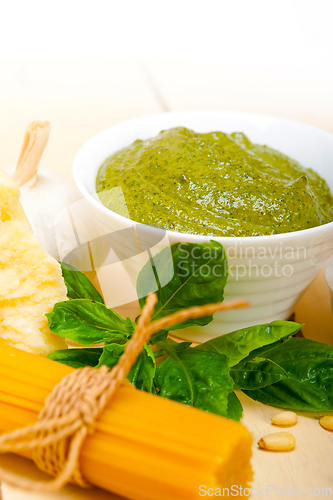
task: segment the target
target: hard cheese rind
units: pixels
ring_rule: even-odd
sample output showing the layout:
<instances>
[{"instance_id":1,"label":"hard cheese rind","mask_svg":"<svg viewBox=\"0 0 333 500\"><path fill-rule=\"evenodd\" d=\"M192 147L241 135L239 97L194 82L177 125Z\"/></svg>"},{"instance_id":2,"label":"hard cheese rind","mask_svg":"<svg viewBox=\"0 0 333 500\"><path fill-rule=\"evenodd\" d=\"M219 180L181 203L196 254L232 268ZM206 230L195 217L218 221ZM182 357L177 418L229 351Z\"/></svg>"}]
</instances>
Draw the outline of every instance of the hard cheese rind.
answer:
<instances>
[{"instance_id":1,"label":"hard cheese rind","mask_svg":"<svg viewBox=\"0 0 333 500\"><path fill-rule=\"evenodd\" d=\"M50 332L47 319L45 313L50 312L53 306L57 302L66 300L66 289L59 264L51 257L47 253L33 234L29 223L19 202L20 190L7 174L0 169L0 334L9 344L27 351L46 355L54 350L67 347L64 340Z\"/></svg>"}]
</instances>

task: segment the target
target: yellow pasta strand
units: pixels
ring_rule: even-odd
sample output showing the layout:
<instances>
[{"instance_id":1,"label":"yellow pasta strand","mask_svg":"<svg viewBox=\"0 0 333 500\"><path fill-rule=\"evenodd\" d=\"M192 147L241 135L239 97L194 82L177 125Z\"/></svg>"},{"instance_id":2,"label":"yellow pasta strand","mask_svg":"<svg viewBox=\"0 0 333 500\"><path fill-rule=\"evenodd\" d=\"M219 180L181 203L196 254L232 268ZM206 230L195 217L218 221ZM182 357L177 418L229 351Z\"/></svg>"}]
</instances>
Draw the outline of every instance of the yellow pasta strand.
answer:
<instances>
[{"instance_id":1,"label":"yellow pasta strand","mask_svg":"<svg viewBox=\"0 0 333 500\"><path fill-rule=\"evenodd\" d=\"M80 467L85 478L91 483L133 500L167 500L173 499L186 500L198 498L200 484L212 488L229 488L233 485L247 487L252 477L250 461L252 439L245 427L236 422L153 395L139 391L129 384L124 384L117 392L96 422L95 432L86 438L81 452ZM35 422L42 407L46 396L65 375L71 372L72 368L39 356L10 347L0 339L0 432L8 432ZM29 452L23 452L24 456L30 457Z\"/></svg>"}]
</instances>

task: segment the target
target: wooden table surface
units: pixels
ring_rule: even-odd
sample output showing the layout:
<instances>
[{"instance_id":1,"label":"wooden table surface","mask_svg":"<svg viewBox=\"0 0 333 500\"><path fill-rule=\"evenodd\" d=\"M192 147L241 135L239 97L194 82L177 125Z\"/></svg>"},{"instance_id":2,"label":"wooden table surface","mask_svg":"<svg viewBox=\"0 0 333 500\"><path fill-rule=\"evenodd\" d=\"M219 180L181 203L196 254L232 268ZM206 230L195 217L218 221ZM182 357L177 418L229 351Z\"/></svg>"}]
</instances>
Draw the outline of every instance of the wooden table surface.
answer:
<instances>
[{"instance_id":1,"label":"wooden table surface","mask_svg":"<svg viewBox=\"0 0 333 500\"><path fill-rule=\"evenodd\" d=\"M56 171L71 181L71 165L75 153L86 140L104 128L131 118L163 111L187 109L227 109L262 112L299 120L333 132L333 101L327 98L332 88L309 78L305 81L247 69L246 74L246 85L241 85L245 70L220 64L151 60L117 59L30 61L0 61L0 100L0 165L5 168L16 164L25 126L34 119L50 120L52 127L51 137L41 166ZM253 466L255 473L253 487L269 488L265 498L292 495L292 488L299 488L303 496L311 496L308 488L333 488L333 434L323 430L316 419L301 414L298 424L290 431L296 436L297 446L293 452L276 454L258 450L256 444L260 437L275 430L269 422L276 409L254 402L244 395L240 395L244 410L243 422L253 435ZM333 344L333 318L330 310L328 290L322 272L308 289L296 307L296 320L305 323L304 335L309 338ZM86 492L70 485L62 493L46 496L51 500L61 498L116 500L115 495L95 489ZM23 473L36 474L34 466L23 459L14 456L1 458L1 464ZM2 485L3 500L40 500L47 495L27 494ZM316 489L312 496L325 496L319 493Z\"/></svg>"}]
</instances>

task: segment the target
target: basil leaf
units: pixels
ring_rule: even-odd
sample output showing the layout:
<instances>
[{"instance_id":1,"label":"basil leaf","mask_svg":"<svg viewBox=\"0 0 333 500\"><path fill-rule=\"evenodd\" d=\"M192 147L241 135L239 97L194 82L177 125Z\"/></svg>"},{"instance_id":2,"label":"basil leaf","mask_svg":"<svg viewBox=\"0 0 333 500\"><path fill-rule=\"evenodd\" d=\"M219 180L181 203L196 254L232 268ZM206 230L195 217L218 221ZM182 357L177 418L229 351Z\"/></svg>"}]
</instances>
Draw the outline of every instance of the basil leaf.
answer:
<instances>
[{"instance_id":1,"label":"basil leaf","mask_svg":"<svg viewBox=\"0 0 333 500\"><path fill-rule=\"evenodd\" d=\"M154 383L153 384L156 368L156 364L154 354L150 346L145 345L143 350L138 357L136 362L131 369L128 378L131 383L135 385L137 389L149 392L155 392Z\"/></svg>"},{"instance_id":2,"label":"basil leaf","mask_svg":"<svg viewBox=\"0 0 333 500\"><path fill-rule=\"evenodd\" d=\"M251 398L264 404L291 410L302 411L321 411L319 412L333 411L333 405L332 396L326 393L325 389L319 391L307 383L287 379L258 390L244 390L243 392Z\"/></svg>"},{"instance_id":3,"label":"basil leaf","mask_svg":"<svg viewBox=\"0 0 333 500\"><path fill-rule=\"evenodd\" d=\"M158 332L154 334L153 334L150 340L149 344L154 345L158 344L158 342L166 340L168 336L168 332L166 330L162 330Z\"/></svg>"},{"instance_id":4,"label":"basil leaf","mask_svg":"<svg viewBox=\"0 0 333 500\"><path fill-rule=\"evenodd\" d=\"M151 392L153 392L154 387L153 382L155 374L155 367L156 369L154 353L149 345L145 345L143 350L138 357L135 363L132 367L128 376L129 381L133 384L140 390ZM98 368L104 365L109 367L110 369L117 364L118 360L125 350L125 345L113 344L106 344L104 348L97 367Z\"/></svg>"},{"instance_id":5,"label":"basil leaf","mask_svg":"<svg viewBox=\"0 0 333 500\"><path fill-rule=\"evenodd\" d=\"M251 390L261 388L275 383L288 377L287 373L279 365L268 359L256 358L247 362L241 362L232 368L231 369L230 373L234 380L236 390L237 389Z\"/></svg>"},{"instance_id":6,"label":"basil leaf","mask_svg":"<svg viewBox=\"0 0 333 500\"><path fill-rule=\"evenodd\" d=\"M88 366L95 367L98 363L103 350L102 348L80 348L78 349L68 349L60 350L53 352L48 355L48 358L61 363L71 366L75 368L82 368Z\"/></svg>"},{"instance_id":7,"label":"basil leaf","mask_svg":"<svg viewBox=\"0 0 333 500\"><path fill-rule=\"evenodd\" d=\"M170 354L171 351L176 353L182 351L186 350L190 347L192 343L190 342L176 342L168 337L165 342L161 341L155 344L156 345L161 349L154 352L155 359Z\"/></svg>"},{"instance_id":8,"label":"basil leaf","mask_svg":"<svg viewBox=\"0 0 333 500\"><path fill-rule=\"evenodd\" d=\"M71 339L81 344L86 345L94 344L106 341L111 342L124 343L134 330L135 324L122 318L114 311L108 308L102 303L94 302L88 299L74 299L68 301L56 303L51 312L46 314L49 321L49 327L52 332L66 338Z\"/></svg>"},{"instance_id":9,"label":"basil leaf","mask_svg":"<svg viewBox=\"0 0 333 500\"><path fill-rule=\"evenodd\" d=\"M292 338L287 342L266 353L266 357L281 367L286 373L288 378L272 385L257 390L243 391L253 399L263 402L263 403L284 408L308 411L333 411L333 347L329 345L320 343L302 338Z\"/></svg>"},{"instance_id":10,"label":"basil leaf","mask_svg":"<svg viewBox=\"0 0 333 500\"><path fill-rule=\"evenodd\" d=\"M125 321L125 327L129 337L132 335L135 330L137 326L128 316ZM116 312L112 310L122 321L124 321ZM109 310L111 310L110 308Z\"/></svg>"},{"instance_id":11,"label":"basil leaf","mask_svg":"<svg viewBox=\"0 0 333 500\"><path fill-rule=\"evenodd\" d=\"M302 381L313 379L314 386L318 388L322 388L326 375L330 381L333 374L333 347L327 344L314 341L308 339L295 337L266 353L266 357L278 364L285 369L289 377Z\"/></svg>"},{"instance_id":12,"label":"basil leaf","mask_svg":"<svg viewBox=\"0 0 333 500\"><path fill-rule=\"evenodd\" d=\"M102 366L106 366L110 368L110 369L117 364L118 361L120 357L123 353L125 349L125 345L121 345L114 343L110 344L106 344L103 349L102 355L100 357L99 362L96 368L100 368Z\"/></svg>"},{"instance_id":13,"label":"basil leaf","mask_svg":"<svg viewBox=\"0 0 333 500\"><path fill-rule=\"evenodd\" d=\"M60 262L62 273L67 289L67 296L72 299L79 299L81 298L90 299L104 304L104 300L92 283L85 275L85 274L73 266L69 264L64 262Z\"/></svg>"},{"instance_id":14,"label":"basil leaf","mask_svg":"<svg viewBox=\"0 0 333 500\"><path fill-rule=\"evenodd\" d=\"M233 389L233 380L229 374L229 369L226 357L220 354L209 352L201 352L190 349L177 353L170 351L170 356L158 366L156 370L155 383L159 391L160 396L170 399L223 416L228 416L228 395Z\"/></svg>"},{"instance_id":15,"label":"basil leaf","mask_svg":"<svg viewBox=\"0 0 333 500\"><path fill-rule=\"evenodd\" d=\"M232 392L228 395L228 418L238 421L242 418L243 410L243 409L242 405L234 391Z\"/></svg>"},{"instance_id":16,"label":"basil leaf","mask_svg":"<svg viewBox=\"0 0 333 500\"><path fill-rule=\"evenodd\" d=\"M285 336L287 337L283 337L279 340L270 344L260 347L251 351L249 355L240 361L240 363L246 363L257 358L264 358L266 353L270 351L274 348L281 345L281 343L288 341L290 338L290 336Z\"/></svg>"},{"instance_id":17,"label":"basil leaf","mask_svg":"<svg viewBox=\"0 0 333 500\"><path fill-rule=\"evenodd\" d=\"M283 321L273 321L271 323L249 327L220 336L195 347L196 350L205 351L216 352L224 354L229 358L229 366L234 366L249 355L254 350L265 345L270 344L278 340L293 335L304 326L293 322Z\"/></svg>"},{"instance_id":18,"label":"basil leaf","mask_svg":"<svg viewBox=\"0 0 333 500\"><path fill-rule=\"evenodd\" d=\"M156 292L158 299L152 319L153 321L180 310L192 306L220 302L224 300L224 288L227 282L228 270L224 247L215 241L210 244L178 243L171 246L172 261L170 264L170 249L166 248L152 258L143 268L139 274L137 284L140 307L143 308L148 293ZM174 326L170 330L184 328L191 325L205 325L212 321L213 316L207 316L203 318L193 319ZM156 282L167 283L156 291ZM152 279L151 269L153 265L155 279ZM164 271L169 276L163 276Z\"/></svg>"}]
</instances>

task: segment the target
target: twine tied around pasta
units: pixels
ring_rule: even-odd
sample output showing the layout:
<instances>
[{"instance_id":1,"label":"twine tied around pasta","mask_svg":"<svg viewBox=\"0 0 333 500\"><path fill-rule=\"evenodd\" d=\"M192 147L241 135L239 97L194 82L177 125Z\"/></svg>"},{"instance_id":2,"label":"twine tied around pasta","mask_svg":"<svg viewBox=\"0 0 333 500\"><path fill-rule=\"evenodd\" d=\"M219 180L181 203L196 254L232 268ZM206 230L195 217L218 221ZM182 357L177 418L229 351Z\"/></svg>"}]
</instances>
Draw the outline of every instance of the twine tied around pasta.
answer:
<instances>
[{"instance_id":1,"label":"twine tied around pasta","mask_svg":"<svg viewBox=\"0 0 333 500\"><path fill-rule=\"evenodd\" d=\"M66 376L57 384L47 398L36 423L0 436L0 453L15 452L32 449L34 461L39 469L56 478L47 482L40 482L18 476L0 468L0 480L14 486L28 491L43 492L57 491L70 481L84 488L91 486L80 473L79 462L81 448L87 435L94 432L94 423L121 384L126 383L126 378L140 353L153 334L187 320L210 315L218 311L224 311L248 306L247 301L237 300L222 303L197 306L182 310L153 322L151 319L157 299L156 294L149 294L135 331L118 362L110 371L106 366L96 369L89 367L77 369Z\"/></svg>"}]
</instances>

